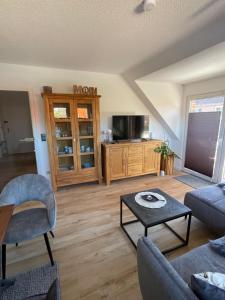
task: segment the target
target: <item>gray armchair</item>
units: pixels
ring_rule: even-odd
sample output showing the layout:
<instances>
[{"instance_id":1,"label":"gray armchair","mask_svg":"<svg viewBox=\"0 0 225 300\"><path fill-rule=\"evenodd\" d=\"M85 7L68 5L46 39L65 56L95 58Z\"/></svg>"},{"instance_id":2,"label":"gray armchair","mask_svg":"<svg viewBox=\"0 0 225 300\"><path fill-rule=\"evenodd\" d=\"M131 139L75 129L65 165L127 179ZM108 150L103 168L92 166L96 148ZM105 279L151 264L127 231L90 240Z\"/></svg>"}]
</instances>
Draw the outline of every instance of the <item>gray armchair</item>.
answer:
<instances>
[{"instance_id":1,"label":"gray armchair","mask_svg":"<svg viewBox=\"0 0 225 300\"><path fill-rule=\"evenodd\" d=\"M24 300L60 300L60 292L59 279L56 279L52 284L47 294L43 294L30 297L23 299Z\"/></svg>"},{"instance_id":2,"label":"gray armchair","mask_svg":"<svg viewBox=\"0 0 225 300\"><path fill-rule=\"evenodd\" d=\"M29 201L41 201L46 207L27 209L14 214L11 219L2 247L2 277L5 278L6 272L6 244L15 244L32 239L43 234L52 266L54 262L51 250L47 233L55 228L56 220L56 204L54 195L49 182L45 177L37 174L27 174L15 178L12 180L5 186L0 195L0 206L4 205L13 204L17 206Z\"/></svg>"}]
</instances>

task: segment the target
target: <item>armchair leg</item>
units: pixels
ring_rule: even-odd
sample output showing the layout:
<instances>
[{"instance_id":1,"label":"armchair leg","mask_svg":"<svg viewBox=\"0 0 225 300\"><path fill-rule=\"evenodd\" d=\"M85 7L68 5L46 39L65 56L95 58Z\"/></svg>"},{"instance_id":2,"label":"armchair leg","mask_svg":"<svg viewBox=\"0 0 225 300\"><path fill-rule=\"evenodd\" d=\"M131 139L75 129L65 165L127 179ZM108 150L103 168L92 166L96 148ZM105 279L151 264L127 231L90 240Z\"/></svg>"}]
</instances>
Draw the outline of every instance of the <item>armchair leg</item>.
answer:
<instances>
[{"instance_id":1,"label":"armchair leg","mask_svg":"<svg viewBox=\"0 0 225 300\"><path fill-rule=\"evenodd\" d=\"M4 244L2 244L2 279L4 280L6 277L6 245Z\"/></svg>"},{"instance_id":2,"label":"armchair leg","mask_svg":"<svg viewBox=\"0 0 225 300\"><path fill-rule=\"evenodd\" d=\"M53 239L55 236L52 230L51 229L50 233Z\"/></svg>"},{"instance_id":3,"label":"armchair leg","mask_svg":"<svg viewBox=\"0 0 225 300\"><path fill-rule=\"evenodd\" d=\"M45 233L44 236L45 241L47 249L51 263L52 267L54 264L54 262L51 249L47 233Z\"/></svg>"}]
</instances>

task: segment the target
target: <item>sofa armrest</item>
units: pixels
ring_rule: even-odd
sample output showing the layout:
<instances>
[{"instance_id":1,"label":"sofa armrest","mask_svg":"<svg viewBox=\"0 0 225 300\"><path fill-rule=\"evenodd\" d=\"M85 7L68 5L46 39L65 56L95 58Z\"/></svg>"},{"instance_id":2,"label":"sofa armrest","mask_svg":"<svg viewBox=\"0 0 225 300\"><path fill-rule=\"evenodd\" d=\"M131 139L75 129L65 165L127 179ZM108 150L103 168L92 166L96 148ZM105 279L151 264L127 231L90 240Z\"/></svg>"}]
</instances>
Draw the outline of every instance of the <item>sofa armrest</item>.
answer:
<instances>
[{"instance_id":1,"label":"sofa armrest","mask_svg":"<svg viewBox=\"0 0 225 300\"><path fill-rule=\"evenodd\" d=\"M144 237L139 239L137 249L138 273L140 286L142 294L144 300L172 300L176 299L183 300L196 300L198 299L192 291L175 270L165 257L161 253L158 248L154 245L150 239Z\"/></svg>"}]
</instances>

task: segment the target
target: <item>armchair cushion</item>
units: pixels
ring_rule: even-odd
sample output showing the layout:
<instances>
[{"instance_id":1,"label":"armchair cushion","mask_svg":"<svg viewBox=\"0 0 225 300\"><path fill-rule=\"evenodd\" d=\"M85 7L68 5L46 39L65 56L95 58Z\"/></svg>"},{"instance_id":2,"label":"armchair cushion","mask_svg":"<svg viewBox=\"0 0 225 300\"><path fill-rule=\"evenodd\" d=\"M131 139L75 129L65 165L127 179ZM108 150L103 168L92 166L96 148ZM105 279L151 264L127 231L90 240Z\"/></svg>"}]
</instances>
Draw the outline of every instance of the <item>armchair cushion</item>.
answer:
<instances>
[{"instance_id":1,"label":"armchair cushion","mask_svg":"<svg viewBox=\"0 0 225 300\"><path fill-rule=\"evenodd\" d=\"M12 216L3 244L13 244L32 239L47 232L51 229L46 208L36 208L32 209L28 209L18 213L17 213Z\"/></svg>"},{"instance_id":2,"label":"armchair cushion","mask_svg":"<svg viewBox=\"0 0 225 300\"><path fill-rule=\"evenodd\" d=\"M42 294L33 296L23 299L24 300L60 300L60 287L59 280L58 278L54 280L54 281L49 289L47 294Z\"/></svg>"}]
</instances>

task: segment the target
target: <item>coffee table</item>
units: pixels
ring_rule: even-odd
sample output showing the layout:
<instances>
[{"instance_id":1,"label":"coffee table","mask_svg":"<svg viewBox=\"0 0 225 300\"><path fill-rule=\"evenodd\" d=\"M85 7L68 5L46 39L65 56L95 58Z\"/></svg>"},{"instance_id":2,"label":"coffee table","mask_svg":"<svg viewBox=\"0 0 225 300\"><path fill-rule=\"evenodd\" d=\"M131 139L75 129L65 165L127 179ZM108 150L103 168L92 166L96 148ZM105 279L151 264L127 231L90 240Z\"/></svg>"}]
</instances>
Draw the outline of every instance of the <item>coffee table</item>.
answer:
<instances>
[{"instance_id":1,"label":"coffee table","mask_svg":"<svg viewBox=\"0 0 225 300\"><path fill-rule=\"evenodd\" d=\"M181 247L188 245L190 230L192 211L187 207L175 199L159 189L150 189L149 192L153 192L158 193L165 197L167 201L166 206L159 208L146 208L136 203L135 196L138 192L120 196L120 225L123 230L131 241L135 248L137 247L134 241L124 226L137 222L141 222L144 227L144 236L148 237L148 228L161 224L164 224L181 242L180 244L172 247L161 252L165 254ZM186 235L185 239L177 233L174 229L169 226L166 222L177 219L185 216L185 220L188 216ZM127 206L132 213L137 219L131 221L123 222L123 204Z\"/></svg>"}]
</instances>

